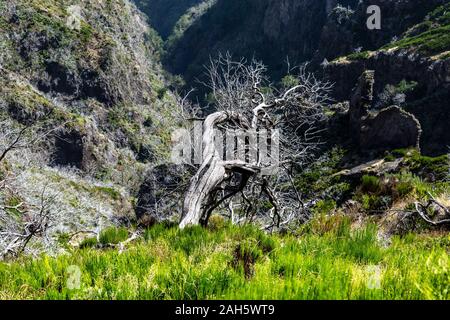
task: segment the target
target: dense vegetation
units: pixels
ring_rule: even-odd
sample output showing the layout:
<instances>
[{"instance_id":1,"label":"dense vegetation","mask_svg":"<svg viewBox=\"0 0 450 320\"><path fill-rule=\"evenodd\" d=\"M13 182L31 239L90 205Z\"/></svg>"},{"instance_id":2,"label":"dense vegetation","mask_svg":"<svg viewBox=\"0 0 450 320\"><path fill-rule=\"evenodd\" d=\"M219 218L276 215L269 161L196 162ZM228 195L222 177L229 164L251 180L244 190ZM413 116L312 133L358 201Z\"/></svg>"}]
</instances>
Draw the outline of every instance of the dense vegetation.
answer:
<instances>
[{"instance_id":1,"label":"dense vegetation","mask_svg":"<svg viewBox=\"0 0 450 320\"><path fill-rule=\"evenodd\" d=\"M0 263L0 298L27 299L253 299L449 299L450 263L447 251L450 244L450 236L443 234L430 238L419 235L409 234L401 238L395 237L388 241L378 238L376 225L355 226L349 217L337 216L329 217L319 216L292 235L268 235L252 227L233 227L217 219L210 230L196 228L180 231L176 228L157 226L145 232L145 239L131 246L119 255L115 249L94 250L89 248L72 250L55 258L45 256L35 260L24 260L8 264ZM70 285L77 284L75 268L81 270L79 287Z\"/></svg>"},{"instance_id":2,"label":"dense vegetation","mask_svg":"<svg viewBox=\"0 0 450 320\"><path fill-rule=\"evenodd\" d=\"M427 56L430 56L447 52L450 50L450 3L439 7L429 14L425 21L413 27L406 33L405 37L386 46L385 49L394 48L398 48L413 49Z\"/></svg>"},{"instance_id":3,"label":"dense vegetation","mask_svg":"<svg viewBox=\"0 0 450 320\"><path fill-rule=\"evenodd\" d=\"M0 298L25 299L449 299L450 263L448 255L450 240L445 228L429 226L413 210L413 201L434 197L448 204L450 184L447 180L449 167L447 156L436 158L423 157L415 150L395 150L386 154L386 162L403 157L403 172L378 177L369 173L364 175L355 183L346 183L334 173L343 155L342 150L336 150L298 177L298 189L324 196L314 207L314 219L296 229L270 235L253 225L234 226L220 216L214 216L207 228L198 227L181 230L175 225L164 223L140 231L141 236L130 242L125 242L135 232L134 228L106 228L96 237L87 237L74 248L69 234L61 234L59 240L63 249L56 257L44 255L32 260L25 256L15 261L0 263ZM341 204L343 198L353 197L354 208ZM422 177L433 177L434 183Z\"/></svg>"}]
</instances>

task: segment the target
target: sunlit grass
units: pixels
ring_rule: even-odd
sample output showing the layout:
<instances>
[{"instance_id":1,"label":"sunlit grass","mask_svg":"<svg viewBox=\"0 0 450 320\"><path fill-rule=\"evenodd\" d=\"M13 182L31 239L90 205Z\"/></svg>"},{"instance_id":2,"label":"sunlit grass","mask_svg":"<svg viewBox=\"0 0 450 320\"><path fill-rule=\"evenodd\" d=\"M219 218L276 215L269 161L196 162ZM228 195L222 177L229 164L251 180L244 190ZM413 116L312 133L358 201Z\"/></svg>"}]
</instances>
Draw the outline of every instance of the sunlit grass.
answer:
<instances>
[{"instance_id":1,"label":"sunlit grass","mask_svg":"<svg viewBox=\"0 0 450 320\"><path fill-rule=\"evenodd\" d=\"M45 256L35 260L27 258L11 263L0 263L0 299L7 299L448 299L450 284L449 236L431 236L409 235L402 238L393 238L390 244L380 243L377 236L378 230L373 224L354 230L348 218L336 218L324 219L323 217L298 231L298 236L267 235L251 226L244 227L226 226L215 231L196 228L180 231L175 228L157 226L147 231L143 240L131 246L120 255L117 250L78 249L54 258Z\"/></svg>"}]
</instances>

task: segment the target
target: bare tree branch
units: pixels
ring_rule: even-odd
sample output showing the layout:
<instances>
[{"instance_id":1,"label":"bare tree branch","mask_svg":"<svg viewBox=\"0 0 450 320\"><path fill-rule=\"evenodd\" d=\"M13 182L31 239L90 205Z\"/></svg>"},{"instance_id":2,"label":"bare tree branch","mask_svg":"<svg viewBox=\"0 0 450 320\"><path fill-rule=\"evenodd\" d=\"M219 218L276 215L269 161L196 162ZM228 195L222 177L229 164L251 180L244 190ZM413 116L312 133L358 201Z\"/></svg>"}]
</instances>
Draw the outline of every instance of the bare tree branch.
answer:
<instances>
[{"instance_id":1,"label":"bare tree branch","mask_svg":"<svg viewBox=\"0 0 450 320\"><path fill-rule=\"evenodd\" d=\"M206 224L212 212L222 206L224 210L230 210L234 217L234 212L226 202L233 201L234 205L245 209L247 219L253 220L257 215L259 219L270 219L272 228L287 224L303 213L306 209L293 180L293 165L305 164L314 158L314 153L320 144L318 137L321 132L319 126L324 117L324 106L329 100L329 93L333 84L320 81L305 71L305 67L300 67L297 78L298 84L289 88L285 88L280 92L270 85L265 75L266 68L262 63L255 61L248 63L243 59L235 61L228 54L219 56L217 60L211 60L211 65L206 69L210 81L204 84L211 90L216 111L204 119L202 140L203 152L203 162L191 181L185 196L182 218L180 224L181 228L191 225ZM217 130L227 132L250 132L254 135L243 135L237 142L238 148L227 145L226 156L233 155L233 159L226 158L221 150L217 148ZM275 165L266 161L259 156L261 150L257 140L261 140L260 133L269 132L270 158L277 158ZM270 169L280 170L274 177L267 178L263 172ZM261 208L265 200L270 204L270 209Z\"/></svg>"}]
</instances>

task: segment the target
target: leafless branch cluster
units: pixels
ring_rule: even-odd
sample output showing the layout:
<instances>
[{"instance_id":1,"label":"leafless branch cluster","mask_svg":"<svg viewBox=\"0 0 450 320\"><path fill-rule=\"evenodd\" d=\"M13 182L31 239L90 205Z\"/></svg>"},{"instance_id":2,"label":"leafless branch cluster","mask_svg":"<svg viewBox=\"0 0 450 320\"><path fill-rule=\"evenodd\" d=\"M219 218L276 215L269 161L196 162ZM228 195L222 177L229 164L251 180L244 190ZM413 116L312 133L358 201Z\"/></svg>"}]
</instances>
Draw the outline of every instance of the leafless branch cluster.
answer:
<instances>
[{"instance_id":1,"label":"leafless branch cluster","mask_svg":"<svg viewBox=\"0 0 450 320\"><path fill-rule=\"evenodd\" d=\"M49 231L52 227L56 217L58 216L57 211L54 205L56 195L47 195L47 188L43 188L39 200L35 203L29 203L21 202L14 205L1 204L0 209L0 258L15 257L29 249L33 254L33 249L28 248L29 243L36 238L42 239L40 246L51 246L53 240L49 238ZM44 250L47 248L40 248Z\"/></svg>"},{"instance_id":2,"label":"leafless branch cluster","mask_svg":"<svg viewBox=\"0 0 450 320\"><path fill-rule=\"evenodd\" d=\"M418 202L415 203L415 208L418 215L426 222L434 226L437 226L446 224L450 224L450 208L448 208L435 199L430 193L429 196L430 198L426 204L425 204ZM442 218L435 221L430 217L428 213L430 208L434 208L433 207L443 211L445 214L445 218Z\"/></svg>"},{"instance_id":3,"label":"leafless branch cluster","mask_svg":"<svg viewBox=\"0 0 450 320\"><path fill-rule=\"evenodd\" d=\"M5 120L0 122L0 138L1 136L0 145L0 163L6 158L7 154L14 150L23 149L29 146L32 142L30 138L29 132L30 130L30 126L24 126L18 129L14 129L6 122L9 122Z\"/></svg>"},{"instance_id":4,"label":"leafless branch cluster","mask_svg":"<svg viewBox=\"0 0 450 320\"><path fill-rule=\"evenodd\" d=\"M0 163L5 160L8 154L14 151L31 149L36 148L49 136L53 134L56 131L65 126L68 122L62 124L58 126L48 129L44 129L46 123L38 124L34 124L20 125L14 124L9 120L0 121ZM44 157L46 152L42 148L39 151Z\"/></svg>"},{"instance_id":5,"label":"leafless branch cluster","mask_svg":"<svg viewBox=\"0 0 450 320\"><path fill-rule=\"evenodd\" d=\"M291 222L307 219L307 210L298 191L295 187L294 175L295 169L306 165L314 156L314 152L320 144L320 125L324 117L324 106L329 100L329 94L332 84L318 80L313 75L306 72L305 67L300 67L294 85L278 89L271 85L265 75L266 67L261 63L254 60L248 64L244 58L235 62L229 54L219 56L217 60L211 60L211 64L207 69L210 81L206 84L211 90L211 99L217 111L209 115L203 123L203 162L195 175L191 180L184 202L182 219L180 227L202 223L206 224L213 211L221 208L229 212L234 222L248 222L256 219L268 229L278 228ZM242 144L241 150L234 148L234 143L226 145L223 151L223 137L217 131L227 132L245 131L258 133L269 132L269 141L273 143L267 152L272 161L267 162L259 156L257 139L248 138L236 142ZM275 175L266 174L268 169L278 171ZM224 158L225 154L234 156Z\"/></svg>"}]
</instances>

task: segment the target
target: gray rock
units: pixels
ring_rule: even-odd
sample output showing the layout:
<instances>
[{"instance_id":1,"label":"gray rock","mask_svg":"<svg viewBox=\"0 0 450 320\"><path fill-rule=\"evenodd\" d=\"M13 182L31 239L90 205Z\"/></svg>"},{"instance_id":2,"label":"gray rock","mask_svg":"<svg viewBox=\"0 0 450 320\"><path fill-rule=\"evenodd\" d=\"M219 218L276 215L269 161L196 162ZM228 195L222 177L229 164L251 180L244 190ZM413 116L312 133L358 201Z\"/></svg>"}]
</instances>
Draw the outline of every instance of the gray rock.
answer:
<instances>
[{"instance_id":1,"label":"gray rock","mask_svg":"<svg viewBox=\"0 0 450 320\"><path fill-rule=\"evenodd\" d=\"M377 159L379 160L374 160L357 166L352 169L344 170L335 174L335 176L341 176L348 177L352 179L356 179L359 180L363 175L367 175L369 174L379 176L390 173L398 172L402 165L403 159L397 159L394 161L390 161L388 162L382 159Z\"/></svg>"},{"instance_id":2,"label":"gray rock","mask_svg":"<svg viewBox=\"0 0 450 320\"><path fill-rule=\"evenodd\" d=\"M360 146L362 149L377 150L383 151L388 150L411 147L420 148L420 138L422 131L420 123L415 117L415 116L403 110L397 106L391 106L383 110L373 118L370 118L363 122L360 135Z\"/></svg>"},{"instance_id":3,"label":"gray rock","mask_svg":"<svg viewBox=\"0 0 450 320\"><path fill-rule=\"evenodd\" d=\"M359 141L362 122L366 119L369 114L369 109L371 105L373 98L373 88L375 80L374 78L375 74L373 70L365 70L359 79L358 83L353 92L350 102L349 115L351 132L355 139Z\"/></svg>"},{"instance_id":4,"label":"gray rock","mask_svg":"<svg viewBox=\"0 0 450 320\"><path fill-rule=\"evenodd\" d=\"M350 132L354 142L363 151L383 151L401 148L406 148L411 147L420 148L420 140L422 131L420 123L415 116L405 111L397 106L391 106L378 112L371 109L373 98L375 79L375 72L371 70L366 70L361 75L351 97L349 111L349 120Z\"/></svg>"}]
</instances>

